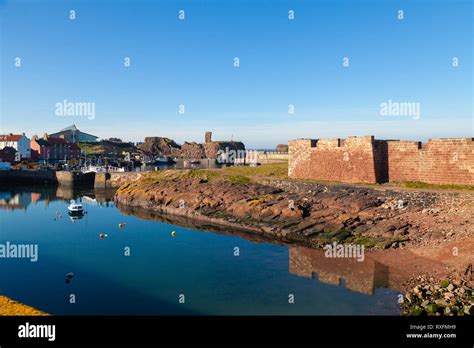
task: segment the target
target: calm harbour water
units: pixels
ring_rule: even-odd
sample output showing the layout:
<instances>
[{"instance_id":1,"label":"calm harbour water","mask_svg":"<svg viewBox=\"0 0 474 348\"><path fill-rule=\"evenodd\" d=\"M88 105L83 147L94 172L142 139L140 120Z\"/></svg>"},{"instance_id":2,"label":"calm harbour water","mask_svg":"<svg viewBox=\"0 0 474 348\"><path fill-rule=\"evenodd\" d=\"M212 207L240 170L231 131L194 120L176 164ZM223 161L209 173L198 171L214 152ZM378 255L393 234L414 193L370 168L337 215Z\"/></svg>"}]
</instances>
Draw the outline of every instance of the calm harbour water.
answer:
<instances>
[{"instance_id":1,"label":"calm harbour water","mask_svg":"<svg viewBox=\"0 0 474 348\"><path fill-rule=\"evenodd\" d=\"M39 251L38 262L32 262L28 259L0 258L0 295L4 295L54 315L281 315L398 315L397 293L393 290L365 284L374 274L362 274L350 280L353 290L344 286L345 279L340 279L341 285L330 285L327 279L338 276L327 269L319 269L318 255L301 247L290 247L263 242L255 242L224 230L209 232L144 218L147 215L120 210L110 200L110 195L91 192L73 192L67 189L36 187L20 189L0 189L0 243L37 244ZM88 212L83 218L73 222L67 214L67 207L71 198L82 202ZM309 276L302 275L309 270L300 268L306 263L312 264ZM70 293L76 296L76 304L69 303ZM75 274L68 284L65 275L70 272ZM179 303L180 294L185 295L185 303ZM294 303L289 303L289 294L294 294ZM326 281L318 280L318 272L325 277ZM233 255L237 246L240 256ZM125 223L125 228L119 228L118 223ZM126 248L130 248L130 256L126 256ZM100 233L109 235L101 240Z\"/></svg>"}]
</instances>

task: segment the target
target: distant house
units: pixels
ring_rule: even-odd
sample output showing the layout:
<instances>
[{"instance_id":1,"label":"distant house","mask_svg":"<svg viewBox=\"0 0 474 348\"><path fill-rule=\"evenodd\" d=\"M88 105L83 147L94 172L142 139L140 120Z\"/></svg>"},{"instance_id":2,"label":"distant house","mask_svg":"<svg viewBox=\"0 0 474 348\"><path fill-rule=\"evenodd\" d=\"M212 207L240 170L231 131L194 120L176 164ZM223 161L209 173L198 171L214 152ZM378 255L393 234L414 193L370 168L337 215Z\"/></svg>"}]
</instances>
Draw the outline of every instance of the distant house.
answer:
<instances>
[{"instance_id":1,"label":"distant house","mask_svg":"<svg viewBox=\"0 0 474 348\"><path fill-rule=\"evenodd\" d=\"M69 148L69 158L74 159L80 159L81 154L81 150L79 146L77 144L73 143L72 144L68 144Z\"/></svg>"},{"instance_id":2,"label":"distant house","mask_svg":"<svg viewBox=\"0 0 474 348\"><path fill-rule=\"evenodd\" d=\"M36 160L57 160L80 159L81 151L78 145L74 143L67 143L63 137L53 137L46 134L41 138L34 136L31 140L31 148L32 158Z\"/></svg>"},{"instance_id":3,"label":"distant house","mask_svg":"<svg viewBox=\"0 0 474 348\"><path fill-rule=\"evenodd\" d=\"M6 147L11 147L15 149L19 154L20 159L26 159L31 157L30 140L26 137L24 133L22 134L13 134L11 133L7 135L0 135L0 149L4 149Z\"/></svg>"},{"instance_id":4,"label":"distant house","mask_svg":"<svg viewBox=\"0 0 474 348\"><path fill-rule=\"evenodd\" d=\"M31 151L31 155L32 159L37 160L46 160L50 158L50 146L48 141L47 140L47 135L45 135L46 139L44 138L40 138L39 139L37 135L33 136L30 142Z\"/></svg>"},{"instance_id":5,"label":"distant house","mask_svg":"<svg viewBox=\"0 0 474 348\"><path fill-rule=\"evenodd\" d=\"M50 159L55 160L63 160L68 158L69 152L69 148L67 143L64 138L59 138L48 136L47 139L50 149L49 154L50 152Z\"/></svg>"},{"instance_id":6,"label":"distant house","mask_svg":"<svg viewBox=\"0 0 474 348\"><path fill-rule=\"evenodd\" d=\"M82 132L74 125L70 125L72 126L67 127L56 133L53 133L49 135L51 137L58 138L62 137L67 143L92 142L97 142L98 138L97 136Z\"/></svg>"}]
</instances>

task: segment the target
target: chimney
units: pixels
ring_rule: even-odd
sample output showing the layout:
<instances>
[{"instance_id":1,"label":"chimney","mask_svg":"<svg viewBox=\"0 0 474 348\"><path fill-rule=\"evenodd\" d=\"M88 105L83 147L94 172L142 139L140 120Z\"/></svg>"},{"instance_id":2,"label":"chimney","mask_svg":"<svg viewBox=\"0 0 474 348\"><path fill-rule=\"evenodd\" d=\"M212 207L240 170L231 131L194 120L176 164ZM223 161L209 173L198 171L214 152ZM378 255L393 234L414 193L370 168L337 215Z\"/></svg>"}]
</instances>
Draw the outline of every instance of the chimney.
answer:
<instances>
[{"instance_id":1,"label":"chimney","mask_svg":"<svg viewBox=\"0 0 474 348\"><path fill-rule=\"evenodd\" d=\"M205 133L205 143L209 143L212 142L212 132L208 131L206 132Z\"/></svg>"}]
</instances>

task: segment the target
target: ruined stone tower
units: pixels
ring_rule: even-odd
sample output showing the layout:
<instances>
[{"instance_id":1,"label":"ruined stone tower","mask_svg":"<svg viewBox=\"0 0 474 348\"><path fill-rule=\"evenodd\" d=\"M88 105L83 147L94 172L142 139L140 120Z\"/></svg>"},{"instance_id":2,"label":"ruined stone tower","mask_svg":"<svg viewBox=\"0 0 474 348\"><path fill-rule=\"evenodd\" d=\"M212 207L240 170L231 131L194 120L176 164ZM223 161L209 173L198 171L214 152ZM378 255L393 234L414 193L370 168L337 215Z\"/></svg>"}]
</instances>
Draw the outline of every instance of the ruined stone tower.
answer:
<instances>
[{"instance_id":1,"label":"ruined stone tower","mask_svg":"<svg viewBox=\"0 0 474 348\"><path fill-rule=\"evenodd\" d=\"M212 132L208 131L206 132L205 133L205 143L209 143L212 142Z\"/></svg>"}]
</instances>

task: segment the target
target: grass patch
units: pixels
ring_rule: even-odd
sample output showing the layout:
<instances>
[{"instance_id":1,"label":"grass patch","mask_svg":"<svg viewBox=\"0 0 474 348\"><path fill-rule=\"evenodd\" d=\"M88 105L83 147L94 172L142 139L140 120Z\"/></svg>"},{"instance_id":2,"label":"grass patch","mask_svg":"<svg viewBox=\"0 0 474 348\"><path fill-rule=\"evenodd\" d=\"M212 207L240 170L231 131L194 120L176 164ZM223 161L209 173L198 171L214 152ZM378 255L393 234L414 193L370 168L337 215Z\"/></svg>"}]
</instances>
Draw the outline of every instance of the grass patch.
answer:
<instances>
[{"instance_id":1,"label":"grass patch","mask_svg":"<svg viewBox=\"0 0 474 348\"><path fill-rule=\"evenodd\" d=\"M352 244L361 245L367 248L388 249L394 242L401 242L407 239L401 238L389 238L377 237L365 236L359 233L354 234L352 231L344 229L335 231L320 233L316 238L320 244L330 244L334 242L345 244Z\"/></svg>"},{"instance_id":2,"label":"grass patch","mask_svg":"<svg viewBox=\"0 0 474 348\"><path fill-rule=\"evenodd\" d=\"M241 175L223 175L223 179L234 183L241 184L248 184L252 182L251 178Z\"/></svg>"},{"instance_id":3,"label":"grass patch","mask_svg":"<svg viewBox=\"0 0 474 348\"><path fill-rule=\"evenodd\" d=\"M334 242L341 243L341 242L345 242L348 238L352 236L352 232L348 230L342 229L338 230L329 232L324 232L318 235L317 239L320 243L327 244Z\"/></svg>"},{"instance_id":4,"label":"grass patch","mask_svg":"<svg viewBox=\"0 0 474 348\"><path fill-rule=\"evenodd\" d=\"M243 176L251 178L254 177L268 177L282 179L288 179L288 162L282 162L280 163L276 163L266 164L259 166L254 167L246 166L226 167L228 168L219 169L228 175L234 176Z\"/></svg>"},{"instance_id":5,"label":"grass patch","mask_svg":"<svg viewBox=\"0 0 474 348\"><path fill-rule=\"evenodd\" d=\"M160 180L164 180L173 181L183 179L201 179L207 181L212 181L218 179L223 176L215 171L211 170L205 170L193 169L191 170L163 170L146 172L143 177L142 181L149 182L159 182Z\"/></svg>"},{"instance_id":6,"label":"grass patch","mask_svg":"<svg viewBox=\"0 0 474 348\"><path fill-rule=\"evenodd\" d=\"M167 170L153 171L145 173L141 181L145 183L157 183L161 180L201 179L207 181L227 181L239 184L249 184L253 182L255 178L265 177L280 178L287 178L287 173L288 167L287 163L276 163L253 167L229 167L218 169L196 169L174 170Z\"/></svg>"},{"instance_id":7,"label":"grass patch","mask_svg":"<svg viewBox=\"0 0 474 348\"><path fill-rule=\"evenodd\" d=\"M462 185L444 185L430 184L419 182L396 182L395 185L397 185L409 188L424 189L448 190L465 190L474 191L474 186Z\"/></svg>"}]
</instances>

